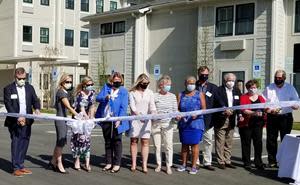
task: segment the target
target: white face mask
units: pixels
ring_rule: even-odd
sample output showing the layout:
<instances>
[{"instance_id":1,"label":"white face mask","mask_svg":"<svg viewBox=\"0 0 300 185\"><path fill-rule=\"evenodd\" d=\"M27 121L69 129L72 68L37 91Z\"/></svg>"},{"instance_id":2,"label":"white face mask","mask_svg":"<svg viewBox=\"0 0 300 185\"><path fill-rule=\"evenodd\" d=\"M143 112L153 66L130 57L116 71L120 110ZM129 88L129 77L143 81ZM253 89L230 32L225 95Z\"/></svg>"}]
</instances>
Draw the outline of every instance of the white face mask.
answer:
<instances>
[{"instance_id":1,"label":"white face mask","mask_svg":"<svg viewBox=\"0 0 300 185\"><path fill-rule=\"evenodd\" d=\"M227 80L226 85L228 89L232 89L234 87L235 83L234 81L228 81Z\"/></svg>"},{"instance_id":2,"label":"white face mask","mask_svg":"<svg viewBox=\"0 0 300 185\"><path fill-rule=\"evenodd\" d=\"M188 86L187 84L187 90L190 92L196 89L194 88L196 87L193 83L193 85L189 84Z\"/></svg>"},{"instance_id":3,"label":"white face mask","mask_svg":"<svg viewBox=\"0 0 300 185\"><path fill-rule=\"evenodd\" d=\"M256 94L258 90L257 88L251 88L250 90L249 88L249 93L254 94Z\"/></svg>"},{"instance_id":4,"label":"white face mask","mask_svg":"<svg viewBox=\"0 0 300 185\"><path fill-rule=\"evenodd\" d=\"M65 83L64 86L65 89L67 90L71 89L72 85L71 83Z\"/></svg>"},{"instance_id":5,"label":"white face mask","mask_svg":"<svg viewBox=\"0 0 300 185\"><path fill-rule=\"evenodd\" d=\"M16 82L19 87L21 87L25 85L25 80L21 79L21 80L16 79Z\"/></svg>"}]
</instances>

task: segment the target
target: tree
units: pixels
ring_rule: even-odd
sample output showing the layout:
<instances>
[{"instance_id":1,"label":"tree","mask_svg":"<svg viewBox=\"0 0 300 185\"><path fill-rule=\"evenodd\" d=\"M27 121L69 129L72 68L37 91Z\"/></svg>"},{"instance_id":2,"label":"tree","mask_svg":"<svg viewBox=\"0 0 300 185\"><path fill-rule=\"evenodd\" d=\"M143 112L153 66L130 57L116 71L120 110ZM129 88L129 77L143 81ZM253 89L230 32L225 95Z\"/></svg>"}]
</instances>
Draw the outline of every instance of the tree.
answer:
<instances>
[{"instance_id":1,"label":"tree","mask_svg":"<svg viewBox=\"0 0 300 185\"><path fill-rule=\"evenodd\" d=\"M101 43L100 59L98 63L98 72L99 86L102 87L107 81L107 66L108 68L107 62L107 58L106 54L104 50L104 45L105 44Z\"/></svg>"}]
</instances>

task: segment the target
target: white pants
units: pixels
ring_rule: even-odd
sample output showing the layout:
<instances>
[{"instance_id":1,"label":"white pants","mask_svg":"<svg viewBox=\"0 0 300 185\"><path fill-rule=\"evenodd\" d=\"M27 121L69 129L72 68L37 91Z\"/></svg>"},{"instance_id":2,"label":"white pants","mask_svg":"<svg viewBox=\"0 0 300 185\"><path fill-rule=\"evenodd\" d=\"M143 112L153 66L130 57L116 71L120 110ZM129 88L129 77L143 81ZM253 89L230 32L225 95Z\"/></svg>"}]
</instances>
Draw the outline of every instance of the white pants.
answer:
<instances>
[{"instance_id":1,"label":"white pants","mask_svg":"<svg viewBox=\"0 0 300 185\"><path fill-rule=\"evenodd\" d=\"M211 165L212 161L212 157L213 141L213 129L214 131L213 127L209 129L204 132L203 139L203 143L204 147L203 152L203 165L205 165L206 166Z\"/></svg>"},{"instance_id":2,"label":"white pants","mask_svg":"<svg viewBox=\"0 0 300 185\"><path fill-rule=\"evenodd\" d=\"M166 164L169 168L170 167L173 165L173 127L171 124L167 123L153 123L152 126L152 135L155 148L156 157L156 161L158 166L161 166L162 161L161 158L161 147L163 143L164 147L166 158Z\"/></svg>"}]
</instances>

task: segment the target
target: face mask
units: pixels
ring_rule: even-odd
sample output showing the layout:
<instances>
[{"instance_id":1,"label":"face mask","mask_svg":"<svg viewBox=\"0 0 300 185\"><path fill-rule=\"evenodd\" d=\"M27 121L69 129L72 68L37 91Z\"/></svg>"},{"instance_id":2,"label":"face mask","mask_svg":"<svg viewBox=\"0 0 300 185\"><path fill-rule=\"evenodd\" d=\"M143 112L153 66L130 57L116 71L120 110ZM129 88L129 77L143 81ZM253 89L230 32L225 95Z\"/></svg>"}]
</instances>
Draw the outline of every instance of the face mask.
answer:
<instances>
[{"instance_id":1,"label":"face mask","mask_svg":"<svg viewBox=\"0 0 300 185\"><path fill-rule=\"evenodd\" d=\"M16 82L19 87L23 87L25 84L25 80L22 79L20 80L17 79Z\"/></svg>"},{"instance_id":2,"label":"face mask","mask_svg":"<svg viewBox=\"0 0 300 185\"><path fill-rule=\"evenodd\" d=\"M93 91L94 90L94 86L86 86L85 90L86 89L88 91Z\"/></svg>"},{"instance_id":3,"label":"face mask","mask_svg":"<svg viewBox=\"0 0 300 185\"><path fill-rule=\"evenodd\" d=\"M66 83L65 82L64 87L67 91L71 91L72 89L72 84L70 83Z\"/></svg>"},{"instance_id":4,"label":"face mask","mask_svg":"<svg viewBox=\"0 0 300 185\"><path fill-rule=\"evenodd\" d=\"M227 81L226 84L227 88L232 89L234 87L235 83L234 81Z\"/></svg>"},{"instance_id":5,"label":"face mask","mask_svg":"<svg viewBox=\"0 0 300 185\"><path fill-rule=\"evenodd\" d=\"M276 85L282 85L285 81L284 80L280 80L275 78L274 81Z\"/></svg>"},{"instance_id":6,"label":"face mask","mask_svg":"<svg viewBox=\"0 0 300 185\"><path fill-rule=\"evenodd\" d=\"M208 79L208 75L206 74L203 74L199 75L199 80L203 82L206 82Z\"/></svg>"},{"instance_id":7,"label":"face mask","mask_svg":"<svg viewBox=\"0 0 300 185\"><path fill-rule=\"evenodd\" d=\"M189 84L188 86L187 84L187 90L190 92L196 89L194 88L196 87L193 83L193 85Z\"/></svg>"},{"instance_id":8,"label":"face mask","mask_svg":"<svg viewBox=\"0 0 300 185\"><path fill-rule=\"evenodd\" d=\"M249 93L254 94L256 94L258 90L256 89L258 88L251 88L250 90L249 88Z\"/></svg>"},{"instance_id":9,"label":"face mask","mask_svg":"<svg viewBox=\"0 0 300 185\"><path fill-rule=\"evenodd\" d=\"M171 85L166 85L163 87L163 91L168 92L171 90Z\"/></svg>"},{"instance_id":10,"label":"face mask","mask_svg":"<svg viewBox=\"0 0 300 185\"><path fill-rule=\"evenodd\" d=\"M118 88L121 86L121 82L113 82L113 87Z\"/></svg>"},{"instance_id":11,"label":"face mask","mask_svg":"<svg viewBox=\"0 0 300 185\"><path fill-rule=\"evenodd\" d=\"M145 85L147 84L139 84L139 86L143 89L147 89L148 85L149 84Z\"/></svg>"}]
</instances>

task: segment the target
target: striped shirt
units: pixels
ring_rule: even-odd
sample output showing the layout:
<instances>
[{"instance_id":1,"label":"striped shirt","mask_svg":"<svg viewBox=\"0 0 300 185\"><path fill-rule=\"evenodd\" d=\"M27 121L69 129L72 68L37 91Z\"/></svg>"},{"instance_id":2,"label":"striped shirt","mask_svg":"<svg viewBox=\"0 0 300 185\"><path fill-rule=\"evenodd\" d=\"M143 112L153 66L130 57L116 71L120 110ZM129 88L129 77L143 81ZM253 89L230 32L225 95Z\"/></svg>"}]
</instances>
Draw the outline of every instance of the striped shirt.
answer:
<instances>
[{"instance_id":1,"label":"striped shirt","mask_svg":"<svg viewBox=\"0 0 300 185\"><path fill-rule=\"evenodd\" d=\"M154 99L158 115L159 114L175 112L178 112L178 106L176 97L173 93L169 93L169 91L167 94L163 95L159 93L155 93L154 95ZM156 120L155 123L169 123L171 120L171 118L166 118L168 119Z\"/></svg>"}]
</instances>

